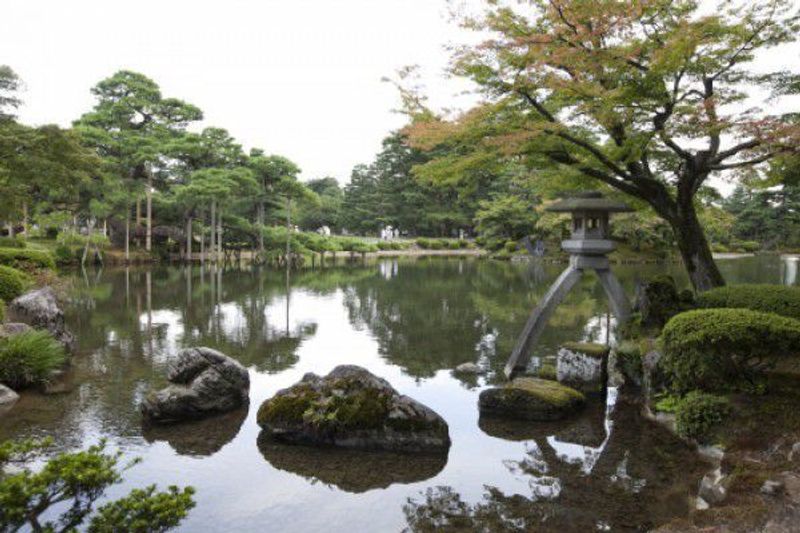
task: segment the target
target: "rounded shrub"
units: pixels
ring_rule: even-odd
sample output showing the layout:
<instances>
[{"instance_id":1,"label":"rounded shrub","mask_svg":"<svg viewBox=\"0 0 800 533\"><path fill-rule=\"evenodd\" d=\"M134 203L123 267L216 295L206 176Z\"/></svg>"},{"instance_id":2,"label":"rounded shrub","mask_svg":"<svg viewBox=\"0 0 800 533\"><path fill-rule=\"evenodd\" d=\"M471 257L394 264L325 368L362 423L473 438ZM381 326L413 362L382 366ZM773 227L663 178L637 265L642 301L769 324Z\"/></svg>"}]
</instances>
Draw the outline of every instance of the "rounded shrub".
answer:
<instances>
[{"instance_id":1,"label":"rounded shrub","mask_svg":"<svg viewBox=\"0 0 800 533\"><path fill-rule=\"evenodd\" d=\"M731 412L729 401L723 397L698 391L692 391L679 401L675 407L676 423L676 431L683 437L693 439L701 443L707 443L712 439L715 431Z\"/></svg>"},{"instance_id":2,"label":"rounded shrub","mask_svg":"<svg viewBox=\"0 0 800 533\"><path fill-rule=\"evenodd\" d=\"M722 391L740 388L748 388L754 385L759 372L773 365L778 359L800 353L800 321L774 314L744 309L700 309L679 314L672 318L663 329L660 340L664 353L658 365L669 385L678 392L686 392L696 389L708 391Z\"/></svg>"},{"instance_id":3,"label":"rounded shrub","mask_svg":"<svg viewBox=\"0 0 800 533\"><path fill-rule=\"evenodd\" d=\"M0 265L0 300L11 301L22 294L28 281L27 276L22 272L14 268Z\"/></svg>"},{"instance_id":4,"label":"rounded shrub","mask_svg":"<svg viewBox=\"0 0 800 533\"><path fill-rule=\"evenodd\" d=\"M697 295L697 306L703 308L744 308L758 311L775 313L784 316L800 320L800 287L764 284L745 284L741 285L733 285L712 289Z\"/></svg>"},{"instance_id":5,"label":"rounded shrub","mask_svg":"<svg viewBox=\"0 0 800 533\"><path fill-rule=\"evenodd\" d=\"M504 244L504 250L509 253L514 253L517 249L518 245L516 241L506 241Z\"/></svg>"},{"instance_id":6,"label":"rounded shrub","mask_svg":"<svg viewBox=\"0 0 800 533\"><path fill-rule=\"evenodd\" d=\"M51 336L47 331L39 330L31 330L8 337L0 340L0 381L14 388L46 383L50 378L53 372L62 367L66 360L65 351L62 345Z\"/></svg>"}]
</instances>

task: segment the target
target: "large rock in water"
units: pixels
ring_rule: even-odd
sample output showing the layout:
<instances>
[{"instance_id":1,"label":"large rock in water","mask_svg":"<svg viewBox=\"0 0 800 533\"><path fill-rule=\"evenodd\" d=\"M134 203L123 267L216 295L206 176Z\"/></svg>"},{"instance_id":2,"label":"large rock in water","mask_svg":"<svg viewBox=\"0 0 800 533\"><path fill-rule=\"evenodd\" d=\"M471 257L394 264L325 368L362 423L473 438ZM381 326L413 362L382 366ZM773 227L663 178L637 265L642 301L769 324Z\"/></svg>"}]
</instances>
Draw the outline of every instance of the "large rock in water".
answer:
<instances>
[{"instance_id":1,"label":"large rock in water","mask_svg":"<svg viewBox=\"0 0 800 533\"><path fill-rule=\"evenodd\" d=\"M16 402L19 398L16 392L4 385L0 383L0 406L10 405Z\"/></svg>"},{"instance_id":2,"label":"large rock in water","mask_svg":"<svg viewBox=\"0 0 800 533\"><path fill-rule=\"evenodd\" d=\"M52 288L45 287L25 294L13 300L9 307L9 318L26 323L36 328L46 329L70 352L74 351L75 343L75 336L66 328L64 314L59 306Z\"/></svg>"},{"instance_id":3,"label":"large rock in water","mask_svg":"<svg viewBox=\"0 0 800 533\"><path fill-rule=\"evenodd\" d=\"M215 350L204 347L183 349L171 363L168 372L168 379L172 384L161 390L149 393L139 407L146 420L162 423L201 418L213 414L233 410L249 402L249 375L246 368L233 359Z\"/></svg>"},{"instance_id":4,"label":"large rock in water","mask_svg":"<svg viewBox=\"0 0 800 533\"><path fill-rule=\"evenodd\" d=\"M553 381L527 377L521 377L501 386L484 390L479 397L479 409L481 414L521 420L546 421L562 419L576 412L585 405L585 398L583 394L571 388Z\"/></svg>"},{"instance_id":5,"label":"large rock in water","mask_svg":"<svg viewBox=\"0 0 800 533\"><path fill-rule=\"evenodd\" d=\"M344 365L337 367L324 378L308 372L299 383L280 391L261 405L257 418L258 423L270 437L283 442L336 446L345 448L407 452L430 452L447 450L450 445L448 427L445 421L431 409L407 396L401 395L385 380L358 366Z\"/></svg>"}]
</instances>

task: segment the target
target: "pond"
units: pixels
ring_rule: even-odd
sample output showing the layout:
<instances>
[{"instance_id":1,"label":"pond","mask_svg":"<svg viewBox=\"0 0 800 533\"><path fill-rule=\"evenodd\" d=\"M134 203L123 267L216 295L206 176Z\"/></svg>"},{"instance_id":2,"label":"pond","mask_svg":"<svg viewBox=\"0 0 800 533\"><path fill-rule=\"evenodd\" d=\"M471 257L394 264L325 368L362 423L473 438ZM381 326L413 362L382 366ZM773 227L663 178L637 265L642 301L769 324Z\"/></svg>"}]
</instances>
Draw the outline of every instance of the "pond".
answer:
<instances>
[{"instance_id":1,"label":"pond","mask_svg":"<svg viewBox=\"0 0 800 533\"><path fill-rule=\"evenodd\" d=\"M538 263L507 263L469 258L382 259L296 271L290 276L274 270L188 268L182 267L111 269L74 273L68 323L79 339L79 351L64 382L47 394L28 392L0 422L0 439L50 435L62 449L82 448L106 437L110 446L142 460L111 493L112 497L149 483L191 485L197 489L197 505L181 528L186 531L429 531L446 524L461 530L643 530L689 510L690 496L707 466L666 431L640 418L636 409L616 400L616 390L593 402L579 418L562 423L508 424L478 418L477 397L482 388L500 379L502 368L527 315L564 266ZM433 408L447 420L453 444L446 457L414 457L313 449L260 442L255 413L261 402L311 371L322 375L340 363L358 364L389 380L394 387ZM238 359L251 370L250 409L199 422L158 429L143 429L136 405L150 388L163 386L166 364L181 346L208 345ZM614 341L605 298L595 276L587 276L554 314L537 348L536 356L551 357L561 342L576 340ZM772 256L719 261L729 282L797 283L797 262ZM668 271L686 284L678 265L622 265L614 268L630 296L637 279ZM454 377L450 370L463 362L475 362L489 370L482 378Z\"/></svg>"}]
</instances>

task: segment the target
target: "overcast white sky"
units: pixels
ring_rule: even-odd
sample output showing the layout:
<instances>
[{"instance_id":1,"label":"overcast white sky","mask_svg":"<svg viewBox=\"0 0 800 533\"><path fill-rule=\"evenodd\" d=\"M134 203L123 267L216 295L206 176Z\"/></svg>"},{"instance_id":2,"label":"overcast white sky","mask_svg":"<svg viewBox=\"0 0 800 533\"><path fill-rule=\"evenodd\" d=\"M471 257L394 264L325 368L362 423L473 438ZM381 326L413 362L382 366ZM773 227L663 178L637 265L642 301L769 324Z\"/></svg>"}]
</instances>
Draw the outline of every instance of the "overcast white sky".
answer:
<instances>
[{"instance_id":1,"label":"overcast white sky","mask_svg":"<svg viewBox=\"0 0 800 533\"><path fill-rule=\"evenodd\" d=\"M396 89L380 80L404 65L419 64L434 107L450 106L466 85L442 76L449 54L442 49L446 43L465 40L466 35L448 20L446 0L139 0L135 1L83 0L3 0L0 22L0 64L9 64L26 83L19 119L30 124L56 123L66 126L94 105L89 89L98 81L120 69L138 70L159 83L165 96L178 97L199 106L205 113L204 124L227 128L243 145L287 156L301 165L304 179L332 175L345 183L354 164L371 162L385 134L402 125L405 118L391 111L400 105ZM761 61L763 67L798 68L800 46L766 54Z\"/></svg>"},{"instance_id":2,"label":"overcast white sky","mask_svg":"<svg viewBox=\"0 0 800 533\"><path fill-rule=\"evenodd\" d=\"M168 0L111 1L107 0L3 0L0 22L0 64L9 64L26 83L19 120L32 124L55 123L66 126L94 104L89 89L99 80L122 68L140 71L158 82L164 95L178 97L199 106L205 113L204 124L227 128L246 148L257 147L289 157L301 166L305 180L330 174L346 182L354 164L370 162L380 147L380 140L391 130L403 125L403 117L390 111L400 105L396 90L380 80L404 65L419 64L432 78L441 74L448 58L442 47L460 31L447 21L445 0ZM441 80L427 85L433 92L434 102L443 104L460 89Z\"/></svg>"}]
</instances>

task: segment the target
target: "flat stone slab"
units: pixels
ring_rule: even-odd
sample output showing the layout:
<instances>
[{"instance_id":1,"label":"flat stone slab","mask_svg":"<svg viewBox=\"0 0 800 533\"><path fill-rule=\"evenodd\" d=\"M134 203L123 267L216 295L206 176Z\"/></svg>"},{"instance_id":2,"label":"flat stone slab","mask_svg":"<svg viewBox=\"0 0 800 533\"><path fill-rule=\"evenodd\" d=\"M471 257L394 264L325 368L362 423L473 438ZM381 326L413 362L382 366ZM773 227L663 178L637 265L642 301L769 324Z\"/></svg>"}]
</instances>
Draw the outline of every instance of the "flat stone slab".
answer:
<instances>
[{"instance_id":1,"label":"flat stone slab","mask_svg":"<svg viewBox=\"0 0 800 533\"><path fill-rule=\"evenodd\" d=\"M298 384L279 391L259 407L257 421L268 436L281 442L329 446L366 450L379 450L401 452L439 452L449 449L450 443L448 426L440 416L428 407L407 396L401 395L385 380L358 366L340 365L323 378L308 372Z\"/></svg>"},{"instance_id":2,"label":"flat stone slab","mask_svg":"<svg viewBox=\"0 0 800 533\"><path fill-rule=\"evenodd\" d=\"M585 404L585 398L583 394L571 388L554 381L528 377L520 377L504 385L482 391L479 397L479 407L481 414L520 420L541 421L559 420L567 417L581 409Z\"/></svg>"}]
</instances>

